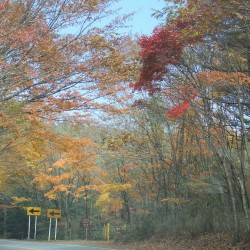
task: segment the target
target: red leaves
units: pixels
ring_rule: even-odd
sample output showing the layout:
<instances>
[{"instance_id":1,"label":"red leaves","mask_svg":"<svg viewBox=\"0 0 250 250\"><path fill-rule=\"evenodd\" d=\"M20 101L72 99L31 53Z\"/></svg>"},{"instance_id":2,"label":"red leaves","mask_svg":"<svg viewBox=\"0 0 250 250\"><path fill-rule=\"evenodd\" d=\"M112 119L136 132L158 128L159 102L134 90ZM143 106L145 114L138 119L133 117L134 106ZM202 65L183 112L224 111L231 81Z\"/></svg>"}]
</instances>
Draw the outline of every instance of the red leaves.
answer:
<instances>
[{"instance_id":1,"label":"red leaves","mask_svg":"<svg viewBox=\"0 0 250 250\"><path fill-rule=\"evenodd\" d=\"M140 55L142 59L142 67L140 76L137 82L133 86L135 90L147 90L151 94L157 91L160 91L160 85L155 82L162 81L164 76L168 71L167 66L172 65L176 66L180 64L182 60L182 52L185 46L189 44L194 44L200 41L201 37L197 34L197 35L188 36L184 37L184 31L188 28L193 25L194 19L193 15L191 13L185 20L179 19L173 20L173 24L163 27L159 28L155 28L152 36L142 36L138 42L141 48Z\"/></svg>"},{"instance_id":2,"label":"red leaves","mask_svg":"<svg viewBox=\"0 0 250 250\"><path fill-rule=\"evenodd\" d=\"M185 89L181 87L179 89L181 92L178 97L178 99L184 99L184 101L180 104L174 107L168 111L166 113L166 117L169 118L173 119L174 118L179 118L183 116L190 107L190 102L195 98L197 94L195 90L191 88L185 88Z\"/></svg>"},{"instance_id":3,"label":"red leaves","mask_svg":"<svg viewBox=\"0 0 250 250\"><path fill-rule=\"evenodd\" d=\"M162 89L160 87L160 81L164 80L164 76L168 71L168 66L172 65L176 66L180 64L182 60L182 53L184 48L188 45L196 44L197 42L201 41L204 34L202 30L197 30L196 25L197 20L202 19L201 10L204 10L203 1L198 0L189 0L187 3L186 8L181 11L179 16L174 19L170 20L169 24L163 27L154 29L152 37L142 36L138 42L141 48L140 54L142 62L142 66L141 73L138 80L133 86L135 90L146 90L151 94Z\"/></svg>"},{"instance_id":4,"label":"red leaves","mask_svg":"<svg viewBox=\"0 0 250 250\"><path fill-rule=\"evenodd\" d=\"M182 117L189 108L189 101L187 100L180 104L181 105L176 106L167 112L166 115L169 118L177 118Z\"/></svg>"},{"instance_id":5,"label":"red leaves","mask_svg":"<svg viewBox=\"0 0 250 250\"><path fill-rule=\"evenodd\" d=\"M151 37L143 36L141 38L138 42L142 49L140 55L142 58L143 65L140 76L139 80L134 84L134 89L138 90L147 89L151 94L155 92L160 90L159 85L152 83L155 81L160 81L167 72L167 64L178 65L181 60L181 53L183 48L183 44L180 40L180 34L174 25L161 28L156 28L152 36Z\"/></svg>"}]
</instances>

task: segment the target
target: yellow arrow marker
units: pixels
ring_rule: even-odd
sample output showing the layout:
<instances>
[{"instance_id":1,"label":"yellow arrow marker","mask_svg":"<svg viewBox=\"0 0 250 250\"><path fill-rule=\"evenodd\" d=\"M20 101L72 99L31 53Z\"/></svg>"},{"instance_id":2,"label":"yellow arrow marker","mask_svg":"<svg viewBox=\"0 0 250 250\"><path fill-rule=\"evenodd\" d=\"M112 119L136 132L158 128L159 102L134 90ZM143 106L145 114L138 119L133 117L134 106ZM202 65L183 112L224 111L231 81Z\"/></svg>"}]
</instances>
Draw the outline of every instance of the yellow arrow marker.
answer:
<instances>
[{"instance_id":1,"label":"yellow arrow marker","mask_svg":"<svg viewBox=\"0 0 250 250\"><path fill-rule=\"evenodd\" d=\"M27 207L27 215L30 216L40 216L41 214L41 207Z\"/></svg>"},{"instance_id":2,"label":"yellow arrow marker","mask_svg":"<svg viewBox=\"0 0 250 250\"><path fill-rule=\"evenodd\" d=\"M61 210L53 209L48 209L47 212L47 217L50 218L61 218Z\"/></svg>"}]
</instances>

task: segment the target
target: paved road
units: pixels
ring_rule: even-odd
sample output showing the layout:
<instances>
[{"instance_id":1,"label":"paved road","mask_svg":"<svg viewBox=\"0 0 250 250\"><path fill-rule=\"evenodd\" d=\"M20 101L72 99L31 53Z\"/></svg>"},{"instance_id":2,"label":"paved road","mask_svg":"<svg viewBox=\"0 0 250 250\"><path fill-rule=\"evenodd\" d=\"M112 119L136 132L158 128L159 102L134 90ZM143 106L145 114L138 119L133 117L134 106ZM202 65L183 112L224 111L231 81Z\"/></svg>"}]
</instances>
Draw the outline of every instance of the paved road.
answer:
<instances>
[{"instance_id":1,"label":"paved road","mask_svg":"<svg viewBox=\"0 0 250 250\"><path fill-rule=\"evenodd\" d=\"M44 242L28 241L8 240L0 240L0 250L112 250L107 248L105 248L82 245L66 244L58 243ZM113 250L115 250L116 249L112 249Z\"/></svg>"}]
</instances>

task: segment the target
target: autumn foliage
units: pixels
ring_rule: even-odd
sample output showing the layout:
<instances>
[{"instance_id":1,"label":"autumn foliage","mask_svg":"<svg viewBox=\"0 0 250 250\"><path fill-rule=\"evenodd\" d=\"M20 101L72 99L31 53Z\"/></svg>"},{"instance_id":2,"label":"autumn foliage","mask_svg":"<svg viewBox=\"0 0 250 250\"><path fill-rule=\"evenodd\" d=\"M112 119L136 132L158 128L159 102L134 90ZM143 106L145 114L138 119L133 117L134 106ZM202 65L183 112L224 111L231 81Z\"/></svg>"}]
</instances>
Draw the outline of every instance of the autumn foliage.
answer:
<instances>
[{"instance_id":1,"label":"autumn foliage","mask_svg":"<svg viewBox=\"0 0 250 250\"><path fill-rule=\"evenodd\" d=\"M183 188L188 186L196 192L202 192L203 188L208 189L213 193L203 180L207 180L211 183L219 181L227 184L228 195L234 216L234 235L236 242L239 238L239 213L244 213L246 231L250 229L248 210L249 195L244 190L248 189L249 157L249 59L249 14L249 1L226 1L190 0L188 1L169 1L172 5L161 12L161 17L165 15L167 19L166 24L154 30L151 36L144 36L137 42L140 46L141 68L140 76L134 86L134 90L147 92L156 98L162 98L166 112L166 126L169 132L169 137L172 154L170 158L171 165L175 172L171 175L169 171L165 173L164 181L169 182L168 178L174 179L174 195L166 191L166 197L161 201L178 204L185 203L181 198L190 196L183 196ZM236 200L241 200L242 210L238 206ZM143 106L146 108L154 110L153 106ZM215 158L217 163L213 162L212 158ZM241 190L237 196L237 190ZM201 160L204 156L205 161ZM214 230L210 228L206 230Z\"/></svg>"},{"instance_id":2,"label":"autumn foliage","mask_svg":"<svg viewBox=\"0 0 250 250\"><path fill-rule=\"evenodd\" d=\"M233 235L234 243L238 241L241 235L249 235L250 226L249 213L250 176L249 119L250 115L249 104L250 83L249 74L249 1L237 0L168 0L165 9L155 14L166 19L164 24L155 28L151 36L142 36L136 45L133 37L119 34L117 27L124 24L125 19L117 18L106 25L101 18L113 15L112 0L74 0L43 1L33 0L0 2L0 140L0 204L23 207L31 206L54 207L62 210L61 238L72 239L88 234L95 239L102 239L97 234L107 222L114 226L112 236L124 240L138 239L143 240L155 234L164 235L185 233L195 239L197 234L223 232ZM88 221L88 231L81 227L83 219ZM133 89L128 87L132 81Z\"/></svg>"},{"instance_id":3,"label":"autumn foliage","mask_svg":"<svg viewBox=\"0 0 250 250\"><path fill-rule=\"evenodd\" d=\"M244 15L240 13L242 1L231 1L234 3L227 3L224 1L188 1L185 7L179 11L178 16L172 19L170 19L168 24L164 26L155 28L152 36L142 36L138 42L141 48L140 54L142 65L140 76L138 80L134 85L134 90L145 90L152 94L156 92L162 91L164 87L161 83L165 80L166 75L175 67L181 67L183 60L185 49L206 39L213 33L226 28L227 24L223 20L230 19L235 21L244 19ZM189 100L183 100L183 102L175 107L166 114L171 118L174 116L178 117L180 114L184 114L184 110L187 110L189 105ZM226 78L232 79L232 74L246 80L244 80L245 84L249 81L244 73L229 73L228 77L224 72ZM220 73L211 72L210 78L216 83L216 78ZM209 73L207 70L206 74L208 77ZM236 9L233 12L233 5ZM203 72L199 75L206 75ZM238 78L238 80L243 81Z\"/></svg>"}]
</instances>

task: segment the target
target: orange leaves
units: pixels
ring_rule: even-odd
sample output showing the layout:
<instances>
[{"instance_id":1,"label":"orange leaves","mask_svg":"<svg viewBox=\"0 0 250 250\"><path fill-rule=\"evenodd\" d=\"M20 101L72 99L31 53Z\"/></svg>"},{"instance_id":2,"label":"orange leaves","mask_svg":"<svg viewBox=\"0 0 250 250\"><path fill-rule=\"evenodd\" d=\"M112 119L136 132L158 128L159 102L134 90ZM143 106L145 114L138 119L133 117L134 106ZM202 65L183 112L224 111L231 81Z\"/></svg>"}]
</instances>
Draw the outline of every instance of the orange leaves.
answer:
<instances>
[{"instance_id":1,"label":"orange leaves","mask_svg":"<svg viewBox=\"0 0 250 250\"><path fill-rule=\"evenodd\" d=\"M212 1L202 0L196 0L198 1L189 0L184 8L179 11L180 14L176 21L182 20L182 22L191 22L191 27L185 30L183 36L197 36L197 34L204 37L206 35L224 28L226 24L222 22L227 18L232 20L238 18L243 19L247 18L247 14L242 11L247 5L244 0L236 0L238 1L230 0L227 1L223 0Z\"/></svg>"},{"instance_id":2,"label":"orange leaves","mask_svg":"<svg viewBox=\"0 0 250 250\"><path fill-rule=\"evenodd\" d=\"M102 171L96 166L96 144L90 139L82 137L75 137L68 134L56 133L54 137L53 136L47 146L47 156L43 161L44 168L40 168L36 170L36 174L33 182L37 187L39 189L44 191L46 197L51 200L55 200L60 197L63 198L67 195L73 199L77 199L89 196L91 192L98 191L98 187L104 182L100 179L103 175Z\"/></svg>"},{"instance_id":3,"label":"orange leaves","mask_svg":"<svg viewBox=\"0 0 250 250\"><path fill-rule=\"evenodd\" d=\"M72 188L74 188L74 185L68 185L63 184L59 185L53 186L53 188L45 194L45 198L46 197L50 200L54 200L58 199L59 195L61 196L62 195L68 195L71 191Z\"/></svg>"},{"instance_id":4,"label":"orange leaves","mask_svg":"<svg viewBox=\"0 0 250 250\"><path fill-rule=\"evenodd\" d=\"M101 193L97 200L95 205L101 208L101 209L104 213L111 212L111 211L118 212L122 207L122 200L120 196L120 192L123 191L125 191L131 189L131 184L125 184L111 183L109 184L105 184L101 186Z\"/></svg>"},{"instance_id":5,"label":"orange leaves","mask_svg":"<svg viewBox=\"0 0 250 250\"><path fill-rule=\"evenodd\" d=\"M131 78L133 70L133 61L134 55L127 47L133 45L132 40L121 38L114 30L114 25L109 25L102 29L98 28L88 28L94 26L94 22L101 19L100 11L105 16L108 1L70 1L66 2L62 0L56 1L46 0L42 2L36 1L17 2L13 1L10 6L7 0L0 4L1 17L0 42L5 49L1 50L0 60L1 74L5 79L2 85L3 101L14 99L28 109L32 106L32 114L40 117L52 117L58 112L77 110L82 109L86 112L86 108L103 109L102 101L108 96L115 100L117 93L121 94L125 87L125 81ZM121 102L121 96L117 96ZM76 28L80 28L79 33ZM126 97L123 91L122 95ZM109 106L106 110L111 109Z\"/></svg>"},{"instance_id":6,"label":"orange leaves","mask_svg":"<svg viewBox=\"0 0 250 250\"><path fill-rule=\"evenodd\" d=\"M72 163L76 161L74 160L65 159L61 159L59 160L54 163L53 164L54 167L59 168L65 168L66 163L70 163L71 162Z\"/></svg>"},{"instance_id":7,"label":"orange leaves","mask_svg":"<svg viewBox=\"0 0 250 250\"><path fill-rule=\"evenodd\" d=\"M22 186L26 186L28 181L29 183L33 175L37 170L37 166L40 166L40 162L43 160L46 153L45 146L50 135L50 134L41 123L35 120L31 120L25 115L20 115L20 107L13 106L8 108L11 110L5 109L12 112L12 118L6 115L0 117L0 126L2 131L0 138L2 142L1 145L0 150L2 161L0 165L0 172L4 173L1 179L2 184L8 186L8 184L11 180L13 187L16 185ZM5 124L1 122L1 121L5 121Z\"/></svg>"},{"instance_id":8,"label":"orange leaves","mask_svg":"<svg viewBox=\"0 0 250 250\"><path fill-rule=\"evenodd\" d=\"M74 190L74 198L78 199L82 199L82 198L86 199L91 197L93 192L96 196L96 191L99 192L100 184L100 182L96 182L99 184L94 183L95 180L93 180L93 183L91 179L91 184L85 185L85 184L79 187L76 187ZM88 182L90 182L89 179Z\"/></svg>"},{"instance_id":9,"label":"orange leaves","mask_svg":"<svg viewBox=\"0 0 250 250\"><path fill-rule=\"evenodd\" d=\"M181 169L181 175L184 176L188 173L188 172L187 168L183 167Z\"/></svg>"},{"instance_id":10,"label":"orange leaves","mask_svg":"<svg viewBox=\"0 0 250 250\"><path fill-rule=\"evenodd\" d=\"M238 72L234 73L229 73L214 71L205 71L198 74L197 73L197 78L207 86L211 86L215 84L226 86L234 85L235 86L245 84L250 84L250 77L243 73Z\"/></svg>"},{"instance_id":11,"label":"orange leaves","mask_svg":"<svg viewBox=\"0 0 250 250\"><path fill-rule=\"evenodd\" d=\"M40 173L39 176L35 177L33 180L33 182L37 185L38 189L43 190L45 190L49 188L50 187L48 179L47 180L48 176L46 174L42 173Z\"/></svg>"},{"instance_id":12,"label":"orange leaves","mask_svg":"<svg viewBox=\"0 0 250 250\"><path fill-rule=\"evenodd\" d=\"M109 1L66 1L62 0L54 1L49 0L41 1L0 1L0 43L2 48L0 52L1 104L0 118L1 140L0 152L3 160L0 165L1 180L1 187L11 182L26 185L34 177L34 184L46 193L48 198L54 199L60 195L70 194L73 198L74 192L81 198L82 192L81 186L92 185L93 191L104 182L101 178L105 175L105 171L99 170L96 164L97 147L93 141L78 135L76 136L57 133L49 124L56 119L70 119L75 116L74 122L82 125L83 116L89 124L90 120L86 113L92 115L94 110L100 109L112 113L117 112L116 101L120 103L129 99L130 95L125 92L127 82L136 75L137 69L134 65L135 47L131 53L134 42L128 37L121 37L115 32L113 24L101 29L93 29L94 23L107 13L105 7ZM67 112L78 110L79 113ZM76 28L81 28L77 34ZM40 123L45 118L46 123Z\"/></svg>"}]
</instances>

